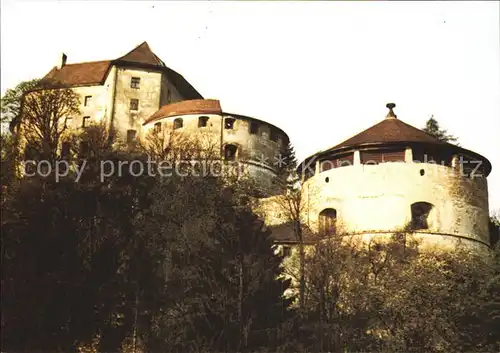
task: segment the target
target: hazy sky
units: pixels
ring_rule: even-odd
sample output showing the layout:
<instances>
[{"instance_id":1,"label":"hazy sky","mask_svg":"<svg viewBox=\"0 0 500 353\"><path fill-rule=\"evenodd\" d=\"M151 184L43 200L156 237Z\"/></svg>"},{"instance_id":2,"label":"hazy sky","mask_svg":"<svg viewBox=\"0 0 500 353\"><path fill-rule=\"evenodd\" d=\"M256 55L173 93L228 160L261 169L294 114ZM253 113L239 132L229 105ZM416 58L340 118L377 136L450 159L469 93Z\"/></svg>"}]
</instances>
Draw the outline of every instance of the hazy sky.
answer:
<instances>
[{"instance_id":1,"label":"hazy sky","mask_svg":"<svg viewBox=\"0 0 500 353\"><path fill-rule=\"evenodd\" d=\"M253 116L276 124L288 133L301 159L319 150L332 146L380 121L386 115L386 102L395 102L398 118L421 129L432 114L445 128L458 137L462 146L486 156L493 163L493 172L489 175L490 209L500 209L500 11L499 2L299 2L215 2L187 1L183 3L170 2L94 1L23 1L1 0L1 93L21 81L42 76L54 66L63 51L68 54L68 63L118 58L145 40L167 65L180 73L206 98L219 98L225 111Z\"/></svg>"}]
</instances>

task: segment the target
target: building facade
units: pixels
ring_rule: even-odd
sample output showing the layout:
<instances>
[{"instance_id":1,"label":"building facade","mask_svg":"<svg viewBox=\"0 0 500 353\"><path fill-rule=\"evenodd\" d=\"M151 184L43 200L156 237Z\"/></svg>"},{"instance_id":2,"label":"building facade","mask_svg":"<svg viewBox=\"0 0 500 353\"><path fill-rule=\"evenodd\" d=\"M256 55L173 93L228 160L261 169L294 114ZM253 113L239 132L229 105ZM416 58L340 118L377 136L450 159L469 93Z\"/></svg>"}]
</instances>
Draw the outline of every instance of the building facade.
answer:
<instances>
[{"instance_id":1,"label":"building facade","mask_svg":"<svg viewBox=\"0 0 500 353\"><path fill-rule=\"evenodd\" d=\"M185 100L203 98L184 77L166 66L164 62L152 52L148 44L144 42L125 55L117 59L83 63L67 64L67 56L62 54L60 62L43 78L53 81L70 88L80 96L81 103L80 116L68 117L68 127L77 128L103 121L116 132L116 139L127 140L133 138L140 133L143 123L163 106L168 104Z\"/></svg>"}]
</instances>

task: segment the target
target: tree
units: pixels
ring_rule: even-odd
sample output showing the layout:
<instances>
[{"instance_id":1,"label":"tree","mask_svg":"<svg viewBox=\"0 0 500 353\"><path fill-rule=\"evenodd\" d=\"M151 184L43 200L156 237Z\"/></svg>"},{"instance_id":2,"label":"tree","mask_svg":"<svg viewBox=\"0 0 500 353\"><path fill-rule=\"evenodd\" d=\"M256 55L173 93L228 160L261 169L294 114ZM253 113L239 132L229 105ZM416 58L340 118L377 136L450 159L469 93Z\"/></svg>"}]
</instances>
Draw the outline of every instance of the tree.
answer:
<instances>
[{"instance_id":1,"label":"tree","mask_svg":"<svg viewBox=\"0 0 500 353\"><path fill-rule=\"evenodd\" d=\"M319 242L306 258L306 289L307 297L300 343L305 350L330 351L438 352L459 351L497 351L500 340L494 325L498 325L500 303L498 299L499 281L498 248L488 258L460 247L453 251L446 249L430 249L420 252L415 241L404 230L389 239L373 240L369 243L357 242L355 238L344 239L332 238Z\"/></svg>"},{"instance_id":2,"label":"tree","mask_svg":"<svg viewBox=\"0 0 500 353\"><path fill-rule=\"evenodd\" d=\"M90 148L95 153L78 184L71 175L56 182L53 178L32 177L26 180L14 189L10 190L2 205L2 348L17 351L74 351L80 343L87 343L98 335L100 349L104 351L114 351L118 349L126 337L132 336L138 286L146 287L155 285L154 268L141 240L135 238L132 223L137 210L147 208L148 178L135 178L125 170L119 177L116 173L103 183L99 183L99 166L101 161L110 160L116 163L123 162L127 156L122 153L105 148L98 142L107 141L96 126L94 131L86 130L86 137L93 136Z\"/></svg>"},{"instance_id":3,"label":"tree","mask_svg":"<svg viewBox=\"0 0 500 353\"><path fill-rule=\"evenodd\" d=\"M302 308L304 304L305 292L304 265L305 259L304 236L304 228L302 222L302 215L305 207L302 196L302 191L299 182L299 176L297 172L297 163L293 146L289 141L281 150L278 167L276 182L284 191L284 193L273 198L272 203L284 216L285 222L291 224L295 238L299 246L299 304Z\"/></svg>"},{"instance_id":4,"label":"tree","mask_svg":"<svg viewBox=\"0 0 500 353\"><path fill-rule=\"evenodd\" d=\"M0 101L1 103L1 121L0 121L2 125L8 123L12 129L16 126L19 121L20 115L21 115L22 103L23 98L26 93L36 88L39 83L39 79L33 79L35 80L26 81L19 83L16 87L12 89L8 89Z\"/></svg>"},{"instance_id":5,"label":"tree","mask_svg":"<svg viewBox=\"0 0 500 353\"><path fill-rule=\"evenodd\" d=\"M161 275L165 280L161 306L151 323L153 336L146 340L148 349L178 351L244 351L265 347L272 348L278 345L280 328L284 321L288 302L282 297L288 283L278 279L281 273L279 256L275 255L269 233L262 229L262 222L245 206L239 203L240 196L233 186L231 193L220 178L206 177L174 176L162 180L154 192L152 208L142 217L148 222L141 228L140 237L148 239L162 265Z\"/></svg>"},{"instance_id":6,"label":"tree","mask_svg":"<svg viewBox=\"0 0 500 353\"><path fill-rule=\"evenodd\" d=\"M55 162L57 151L61 138L68 128L66 122L66 118L79 114L79 96L70 88L59 85L57 82L43 80L38 82L35 88L24 94L22 101L22 108L20 114L20 134L25 141L28 149L39 154L39 158L47 160L51 163Z\"/></svg>"},{"instance_id":7,"label":"tree","mask_svg":"<svg viewBox=\"0 0 500 353\"><path fill-rule=\"evenodd\" d=\"M423 131L443 142L456 143L458 140L458 138L450 134L448 134L447 130L441 128L437 120L432 116L427 120L426 125L423 129Z\"/></svg>"},{"instance_id":8,"label":"tree","mask_svg":"<svg viewBox=\"0 0 500 353\"><path fill-rule=\"evenodd\" d=\"M499 243L500 237L500 214L498 211L496 214L492 214L490 217L489 222L489 237L491 246L494 247Z\"/></svg>"}]
</instances>

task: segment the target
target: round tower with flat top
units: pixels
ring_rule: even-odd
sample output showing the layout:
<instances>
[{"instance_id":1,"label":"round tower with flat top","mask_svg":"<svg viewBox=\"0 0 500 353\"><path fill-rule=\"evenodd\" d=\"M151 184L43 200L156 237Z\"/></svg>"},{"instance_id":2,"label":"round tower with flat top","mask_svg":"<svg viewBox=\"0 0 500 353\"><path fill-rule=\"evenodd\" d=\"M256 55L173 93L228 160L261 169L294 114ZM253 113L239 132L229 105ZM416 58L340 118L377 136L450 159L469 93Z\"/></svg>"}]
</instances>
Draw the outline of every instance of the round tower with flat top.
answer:
<instances>
[{"instance_id":1,"label":"round tower with flat top","mask_svg":"<svg viewBox=\"0 0 500 353\"><path fill-rule=\"evenodd\" d=\"M369 238L379 235L389 235L400 229L409 229L425 244L454 245L461 243L485 249L490 243L488 236L488 202L487 177L492 168L488 159L472 151L440 140L400 120L394 112L395 104L390 103L386 105L389 110L385 119L342 143L308 157L299 167L302 176L305 207L304 218L313 231L326 235L338 233L358 235Z\"/></svg>"}]
</instances>

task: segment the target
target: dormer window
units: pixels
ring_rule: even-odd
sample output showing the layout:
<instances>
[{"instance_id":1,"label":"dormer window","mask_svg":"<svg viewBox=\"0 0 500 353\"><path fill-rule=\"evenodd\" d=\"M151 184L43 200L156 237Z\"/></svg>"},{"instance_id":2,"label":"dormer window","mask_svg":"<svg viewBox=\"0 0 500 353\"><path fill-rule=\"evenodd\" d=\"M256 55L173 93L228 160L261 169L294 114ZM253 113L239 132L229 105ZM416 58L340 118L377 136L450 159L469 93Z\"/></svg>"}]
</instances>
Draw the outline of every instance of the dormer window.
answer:
<instances>
[{"instance_id":1,"label":"dormer window","mask_svg":"<svg viewBox=\"0 0 500 353\"><path fill-rule=\"evenodd\" d=\"M225 129L234 129L234 127L235 119L233 118L226 118L224 122L224 125Z\"/></svg>"}]
</instances>

